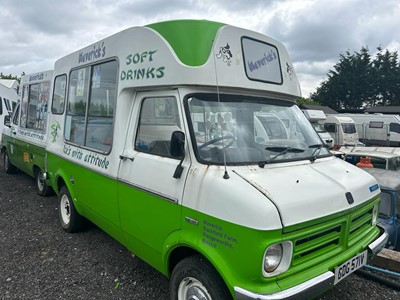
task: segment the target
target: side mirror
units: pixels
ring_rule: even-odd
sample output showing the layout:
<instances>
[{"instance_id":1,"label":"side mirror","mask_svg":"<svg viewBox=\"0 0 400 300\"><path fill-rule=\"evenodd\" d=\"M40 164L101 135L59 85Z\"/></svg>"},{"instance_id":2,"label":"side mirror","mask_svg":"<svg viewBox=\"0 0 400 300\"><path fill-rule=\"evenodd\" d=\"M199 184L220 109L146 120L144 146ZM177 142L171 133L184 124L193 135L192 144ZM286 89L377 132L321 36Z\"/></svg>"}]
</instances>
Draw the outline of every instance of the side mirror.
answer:
<instances>
[{"instance_id":1,"label":"side mirror","mask_svg":"<svg viewBox=\"0 0 400 300\"><path fill-rule=\"evenodd\" d=\"M181 131L174 131L171 136L170 147L170 153L172 157L176 158L180 158L184 157L184 156L185 134Z\"/></svg>"},{"instance_id":2,"label":"side mirror","mask_svg":"<svg viewBox=\"0 0 400 300\"><path fill-rule=\"evenodd\" d=\"M5 115L4 118L4 125L8 127L11 127L11 119L10 115Z\"/></svg>"},{"instance_id":3,"label":"side mirror","mask_svg":"<svg viewBox=\"0 0 400 300\"><path fill-rule=\"evenodd\" d=\"M174 131L171 136L170 149L170 153L172 157L181 159L180 162L176 168L174 174L173 173L173 178L178 179L180 178L183 172L183 168L182 164L185 156L184 155L185 136L183 132L179 131Z\"/></svg>"}]
</instances>

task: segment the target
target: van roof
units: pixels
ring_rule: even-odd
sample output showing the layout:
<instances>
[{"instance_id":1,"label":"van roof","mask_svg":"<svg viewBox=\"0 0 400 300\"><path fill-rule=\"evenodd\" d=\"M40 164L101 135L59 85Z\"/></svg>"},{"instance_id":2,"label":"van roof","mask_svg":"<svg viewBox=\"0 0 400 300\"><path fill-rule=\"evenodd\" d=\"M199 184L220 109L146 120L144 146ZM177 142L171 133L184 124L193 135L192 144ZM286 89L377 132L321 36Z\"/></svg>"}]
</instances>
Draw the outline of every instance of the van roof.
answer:
<instances>
[{"instance_id":1,"label":"van roof","mask_svg":"<svg viewBox=\"0 0 400 300\"><path fill-rule=\"evenodd\" d=\"M295 101L301 96L299 81L287 51L283 44L266 35L246 29L207 20L174 20L141 26L131 27L96 42L61 58L55 62L54 75L67 74L73 69L80 68L107 60L116 59L119 63L119 78L118 91L134 88L143 89L166 86L186 86L191 85L211 87L218 85L221 89L245 89L254 93L267 93L276 99Z\"/></svg>"},{"instance_id":2,"label":"van roof","mask_svg":"<svg viewBox=\"0 0 400 300\"><path fill-rule=\"evenodd\" d=\"M213 42L218 30L226 24L217 22L209 21L187 20L173 20L150 24L145 26L151 28L156 31L165 38L174 50L176 54L183 63L189 66L199 66L205 64L212 49Z\"/></svg>"},{"instance_id":3,"label":"van roof","mask_svg":"<svg viewBox=\"0 0 400 300\"><path fill-rule=\"evenodd\" d=\"M330 118L336 119L340 122L354 123L353 119L351 117L339 115L327 115L327 123Z\"/></svg>"}]
</instances>

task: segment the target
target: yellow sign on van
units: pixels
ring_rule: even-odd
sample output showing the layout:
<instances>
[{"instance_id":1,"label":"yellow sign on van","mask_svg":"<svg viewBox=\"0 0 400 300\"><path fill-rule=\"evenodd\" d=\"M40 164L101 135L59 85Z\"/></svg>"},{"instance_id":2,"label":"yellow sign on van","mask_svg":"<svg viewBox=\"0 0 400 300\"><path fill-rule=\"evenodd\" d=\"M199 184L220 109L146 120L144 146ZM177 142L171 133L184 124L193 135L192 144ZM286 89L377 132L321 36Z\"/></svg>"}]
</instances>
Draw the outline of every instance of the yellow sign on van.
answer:
<instances>
[{"instance_id":1,"label":"yellow sign on van","mask_svg":"<svg viewBox=\"0 0 400 300\"><path fill-rule=\"evenodd\" d=\"M23 157L23 159L24 163L30 162L29 161L29 153L28 152L24 152Z\"/></svg>"}]
</instances>

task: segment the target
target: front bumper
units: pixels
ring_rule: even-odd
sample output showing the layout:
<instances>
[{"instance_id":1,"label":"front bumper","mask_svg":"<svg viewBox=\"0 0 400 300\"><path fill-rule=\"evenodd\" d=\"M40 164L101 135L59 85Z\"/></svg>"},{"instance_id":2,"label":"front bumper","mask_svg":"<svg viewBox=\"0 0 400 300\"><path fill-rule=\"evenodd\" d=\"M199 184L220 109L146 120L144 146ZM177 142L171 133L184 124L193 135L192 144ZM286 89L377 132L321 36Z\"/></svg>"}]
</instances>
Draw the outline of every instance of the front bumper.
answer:
<instances>
[{"instance_id":1,"label":"front bumper","mask_svg":"<svg viewBox=\"0 0 400 300\"><path fill-rule=\"evenodd\" d=\"M382 233L379 238L378 237L375 241L368 245L368 249L370 254L372 254L372 256L376 255L378 253L384 248L388 241L389 235L385 230L385 229L378 225L378 227L380 227Z\"/></svg>"},{"instance_id":2,"label":"front bumper","mask_svg":"<svg viewBox=\"0 0 400 300\"><path fill-rule=\"evenodd\" d=\"M334 285L335 275L333 271L328 271L322 274L303 283L283 291L271 294L259 294L243 289L239 287L234 287L235 295L237 300L248 300L255 299L253 300L282 299L308 299L312 297L322 293L327 290ZM388 239L388 233L381 228L381 235L373 242L368 245L369 254L373 256L383 249L386 244Z\"/></svg>"}]
</instances>

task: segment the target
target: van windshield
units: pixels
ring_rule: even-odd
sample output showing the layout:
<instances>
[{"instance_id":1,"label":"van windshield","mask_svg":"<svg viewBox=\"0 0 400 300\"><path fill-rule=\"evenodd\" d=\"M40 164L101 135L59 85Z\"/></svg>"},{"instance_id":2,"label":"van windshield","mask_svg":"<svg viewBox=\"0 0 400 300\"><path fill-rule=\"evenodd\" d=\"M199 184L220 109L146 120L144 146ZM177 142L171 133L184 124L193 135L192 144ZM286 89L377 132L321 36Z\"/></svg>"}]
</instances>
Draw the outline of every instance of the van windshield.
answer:
<instances>
[{"instance_id":1,"label":"van windshield","mask_svg":"<svg viewBox=\"0 0 400 300\"><path fill-rule=\"evenodd\" d=\"M317 133L326 133L327 131L325 129L323 124L312 122L314 123L311 123L314 128L315 129Z\"/></svg>"},{"instance_id":2,"label":"van windshield","mask_svg":"<svg viewBox=\"0 0 400 300\"><path fill-rule=\"evenodd\" d=\"M329 156L330 152L322 146L322 141L299 108L291 102L281 101L264 98L233 95L220 95L218 100L217 94L198 94L187 97L185 104L192 135L192 140L197 158L200 162L208 164L223 164L225 159L227 164L254 164L262 162L267 163L308 159Z\"/></svg>"}]
</instances>

